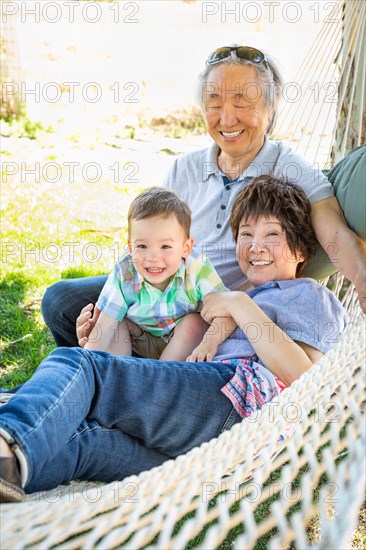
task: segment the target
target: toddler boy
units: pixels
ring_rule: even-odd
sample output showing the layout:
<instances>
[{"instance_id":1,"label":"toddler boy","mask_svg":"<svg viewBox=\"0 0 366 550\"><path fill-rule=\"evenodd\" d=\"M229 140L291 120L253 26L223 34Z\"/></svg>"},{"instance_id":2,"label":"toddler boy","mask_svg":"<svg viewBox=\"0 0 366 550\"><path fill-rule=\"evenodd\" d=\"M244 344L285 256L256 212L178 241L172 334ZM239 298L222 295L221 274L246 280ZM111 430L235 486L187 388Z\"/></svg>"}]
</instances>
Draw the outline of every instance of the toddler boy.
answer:
<instances>
[{"instance_id":1,"label":"toddler boy","mask_svg":"<svg viewBox=\"0 0 366 550\"><path fill-rule=\"evenodd\" d=\"M131 355L131 350L143 357L168 360L184 361L201 341L208 327L199 314L204 296L210 293L227 290L209 260L201 261L191 255L193 240L190 236L191 214L189 207L171 190L160 187L152 187L144 191L133 200L128 213L128 240L129 254L119 261L110 275L100 295L96 305L101 311L99 318L88 339L85 349L108 351L115 355ZM223 341L233 329L232 321L223 319L213 324L214 330L220 329Z\"/></svg>"}]
</instances>

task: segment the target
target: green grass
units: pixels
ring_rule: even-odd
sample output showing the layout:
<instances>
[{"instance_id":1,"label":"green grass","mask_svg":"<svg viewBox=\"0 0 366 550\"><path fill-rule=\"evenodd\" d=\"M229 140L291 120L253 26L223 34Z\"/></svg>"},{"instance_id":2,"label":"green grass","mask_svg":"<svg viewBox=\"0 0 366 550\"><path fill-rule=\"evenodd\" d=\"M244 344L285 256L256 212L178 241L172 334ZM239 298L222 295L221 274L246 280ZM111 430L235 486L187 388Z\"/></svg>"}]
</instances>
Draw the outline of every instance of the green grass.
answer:
<instances>
[{"instance_id":1,"label":"green grass","mask_svg":"<svg viewBox=\"0 0 366 550\"><path fill-rule=\"evenodd\" d=\"M0 308L1 339L0 344L1 359L0 376L0 386L9 388L24 382L30 377L41 361L55 346L53 339L42 318L40 308L41 299L47 287L61 278L73 278L107 273L113 264L114 250L110 250L111 238L92 233L92 239L81 229L85 224L83 220L74 220L64 224L68 227L61 236L47 236L47 219L43 211L41 221L34 210L25 214L26 226L10 229L2 244L3 267L0 288L2 298ZM73 259L70 247L67 242L75 243ZM101 261L96 261L98 253L102 254ZM60 254L61 262L53 262Z\"/></svg>"},{"instance_id":2,"label":"green grass","mask_svg":"<svg viewBox=\"0 0 366 550\"><path fill-rule=\"evenodd\" d=\"M39 307L40 291L42 287L41 281L37 281L21 273L8 273L2 280L0 284L0 290L2 297L0 309L1 329L2 336L1 341L1 374L0 385L9 388L22 383L30 377L40 362L54 347L54 343L49 332L44 326L40 318Z\"/></svg>"},{"instance_id":3,"label":"green grass","mask_svg":"<svg viewBox=\"0 0 366 550\"><path fill-rule=\"evenodd\" d=\"M42 122L38 121L34 121L30 119L23 114L19 116L15 116L1 117L9 126L9 134L15 137L23 138L25 137L32 140L36 140L40 133L45 132L50 133L54 132L51 126L45 126Z\"/></svg>"},{"instance_id":4,"label":"green grass","mask_svg":"<svg viewBox=\"0 0 366 550\"><path fill-rule=\"evenodd\" d=\"M126 219L127 207L131 199L140 190L137 185L122 189L110 180L87 185L82 180L71 182L65 178L56 182L45 181L41 173L40 181L31 178L23 179L19 170L15 175L2 173L2 209L1 213L2 233L2 266L0 282L1 297L0 308L1 337L0 342L0 387L9 388L24 382L30 377L41 361L55 346L51 335L43 321L40 308L41 299L47 287L60 279L108 273L122 253L126 234ZM24 143L23 125L19 124L19 144ZM17 158L10 151L9 156L11 161L20 163L25 160ZM120 205L120 209L111 214L111 205ZM51 160L58 160L55 153ZM50 155L44 155L45 159L51 159Z\"/></svg>"}]
</instances>

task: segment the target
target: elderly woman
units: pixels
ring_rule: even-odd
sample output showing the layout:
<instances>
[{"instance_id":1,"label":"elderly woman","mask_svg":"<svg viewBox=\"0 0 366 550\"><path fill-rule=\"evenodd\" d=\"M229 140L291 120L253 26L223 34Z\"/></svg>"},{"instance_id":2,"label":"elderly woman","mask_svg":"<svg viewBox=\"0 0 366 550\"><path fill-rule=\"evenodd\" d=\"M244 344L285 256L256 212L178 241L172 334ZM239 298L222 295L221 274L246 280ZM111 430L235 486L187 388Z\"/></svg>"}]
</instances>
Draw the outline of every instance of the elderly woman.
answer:
<instances>
[{"instance_id":1,"label":"elderly woman","mask_svg":"<svg viewBox=\"0 0 366 550\"><path fill-rule=\"evenodd\" d=\"M362 240L346 225L342 211L334 195L333 189L327 178L281 142L269 140L267 136L272 130L281 94L282 79L273 60L257 49L245 46L219 47L208 58L204 69L200 75L198 93L208 132L215 142L209 148L188 154L176 160L164 184L175 190L181 198L187 202L192 211L192 234L195 239L195 250L207 254L222 278L225 285L232 289L243 288L243 277L235 258L235 246L229 230L229 216L234 199L238 192L257 176L268 174L286 179L301 186L312 204L311 219L316 236L325 251L329 250L333 264L353 283L357 289L362 309L366 313L366 247ZM95 303L107 277L95 277L58 282L47 290L42 303L43 316L53 335L57 345L68 346L77 344L75 333L75 321L82 307L88 302ZM82 311L79 322L87 332L92 323L84 324L91 314L91 304ZM324 264L315 271L315 276L324 277Z\"/></svg>"}]
</instances>

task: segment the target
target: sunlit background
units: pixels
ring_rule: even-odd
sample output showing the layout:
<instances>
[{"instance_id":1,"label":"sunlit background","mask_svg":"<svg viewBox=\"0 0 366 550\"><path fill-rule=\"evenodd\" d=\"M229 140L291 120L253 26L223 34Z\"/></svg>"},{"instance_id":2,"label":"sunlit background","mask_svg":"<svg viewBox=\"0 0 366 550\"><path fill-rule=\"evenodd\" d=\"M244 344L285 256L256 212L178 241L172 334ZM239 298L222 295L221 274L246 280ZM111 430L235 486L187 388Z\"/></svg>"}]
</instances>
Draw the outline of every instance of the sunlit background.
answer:
<instances>
[{"instance_id":1,"label":"sunlit background","mask_svg":"<svg viewBox=\"0 0 366 550\"><path fill-rule=\"evenodd\" d=\"M51 100L55 94L51 87L44 89L47 83L53 82L63 85L64 101L42 101L36 104L31 93L27 94L29 115L56 122L64 107L68 106L67 116L75 127L93 126L99 115L120 115L148 109L157 117L171 109L186 107L194 103L193 93L196 75L203 68L206 57L215 47L237 43L251 45L269 52L278 60L287 82L291 80L304 59L329 12L324 3L303 1L297 2L238 1L218 2L168 0L146 1L118 2L98 4L94 2L75 2L74 10L66 9L68 3L59 2L59 10L54 6L57 2L20 2L27 5L17 13L20 64L27 89L35 89L35 82L39 82ZM87 104L95 98L91 88L84 87L94 81L103 88L102 100ZM70 105L66 82L74 82L75 103ZM37 12L35 4L41 5Z\"/></svg>"},{"instance_id":2,"label":"sunlit background","mask_svg":"<svg viewBox=\"0 0 366 550\"><path fill-rule=\"evenodd\" d=\"M187 0L147 0L115 2L2 2L3 35L12 41L3 58L3 80L14 81L29 119L52 127L44 145L59 159L66 147L68 162L88 162L92 159L109 166L121 161L128 139L140 140L139 147L130 147L125 161L138 164L140 182L142 186L161 183L173 159L169 153L180 154L206 145L210 140L205 134L195 105L194 90L197 75L203 67L207 55L216 47L235 43L253 46L268 52L277 60L287 83L292 82L322 26L332 15L332 3L300 1L232 1L224 2ZM37 156L34 144L23 142L19 156L28 162ZM169 154L156 156L156 137L151 139L151 131L160 130L160 149ZM308 90L301 90L296 101L301 102L303 93L314 93ZM99 144L99 148L96 160L94 151ZM178 146L175 138L182 138ZM130 176L127 168L123 176ZM307 88L317 85L310 82Z\"/></svg>"}]
</instances>

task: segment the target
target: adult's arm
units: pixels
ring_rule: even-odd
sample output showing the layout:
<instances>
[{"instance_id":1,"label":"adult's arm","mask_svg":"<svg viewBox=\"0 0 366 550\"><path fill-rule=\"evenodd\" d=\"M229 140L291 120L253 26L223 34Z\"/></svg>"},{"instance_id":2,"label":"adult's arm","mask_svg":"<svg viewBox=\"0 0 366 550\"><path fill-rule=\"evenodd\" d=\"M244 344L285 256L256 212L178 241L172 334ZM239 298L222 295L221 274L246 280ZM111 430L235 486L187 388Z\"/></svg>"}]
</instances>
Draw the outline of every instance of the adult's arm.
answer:
<instances>
[{"instance_id":1,"label":"adult's arm","mask_svg":"<svg viewBox=\"0 0 366 550\"><path fill-rule=\"evenodd\" d=\"M353 283L357 291L361 307L364 313L366 313L366 245L346 224L342 211L337 200L333 197L312 203L311 212L311 220L317 238L321 245L327 253L332 262L342 274Z\"/></svg>"},{"instance_id":2,"label":"adult's arm","mask_svg":"<svg viewBox=\"0 0 366 550\"><path fill-rule=\"evenodd\" d=\"M207 296L204 301L204 305L201 314L205 321L210 323L217 316L231 316L243 331L256 353L260 357L262 364L268 368L272 373L283 381L285 385L289 385L311 367L320 355L313 355L311 346L302 346L293 340L265 314L263 310L246 294L241 292L233 292L229 293L218 293ZM256 332L252 330L253 322L256 326ZM257 338L259 333L261 337Z\"/></svg>"}]
</instances>

